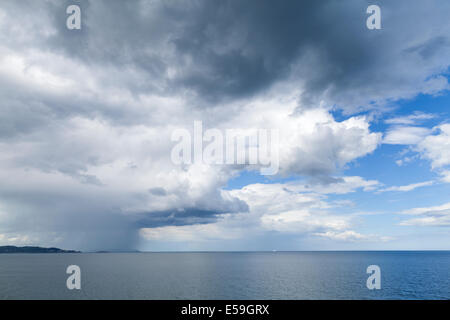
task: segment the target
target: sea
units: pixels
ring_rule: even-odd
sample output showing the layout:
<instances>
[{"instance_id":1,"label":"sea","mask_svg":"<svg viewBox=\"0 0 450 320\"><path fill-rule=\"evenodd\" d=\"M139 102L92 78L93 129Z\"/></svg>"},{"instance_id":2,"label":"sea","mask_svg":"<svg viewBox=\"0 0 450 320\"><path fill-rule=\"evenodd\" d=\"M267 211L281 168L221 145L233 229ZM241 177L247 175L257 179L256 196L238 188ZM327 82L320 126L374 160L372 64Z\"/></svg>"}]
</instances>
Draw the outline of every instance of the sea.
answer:
<instances>
[{"instance_id":1,"label":"sea","mask_svg":"<svg viewBox=\"0 0 450 320\"><path fill-rule=\"evenodd\" d=\"M228 299L259 299L263 300L282 299L292 300L303 299L408 299L450 299L450 251L393 251L339 252L184 252L150 253L89 253L57 254L0 254L0 299L145 299L215 300ZM68 289L67 280L72 274L65 273L71 264L79 267L80 289ZM373 265L378 266L380 271L380 289L368 289L367 280L371 275L366 269Z\"/></svg>"}]
</instances>

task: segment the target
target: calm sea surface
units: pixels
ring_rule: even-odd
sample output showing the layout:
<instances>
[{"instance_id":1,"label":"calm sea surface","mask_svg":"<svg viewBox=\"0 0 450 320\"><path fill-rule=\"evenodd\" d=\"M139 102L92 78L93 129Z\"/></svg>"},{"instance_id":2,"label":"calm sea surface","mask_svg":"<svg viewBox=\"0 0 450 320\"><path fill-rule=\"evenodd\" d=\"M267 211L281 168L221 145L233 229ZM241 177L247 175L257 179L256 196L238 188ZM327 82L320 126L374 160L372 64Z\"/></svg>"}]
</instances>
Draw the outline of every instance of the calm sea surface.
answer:
<instances>
[{"instance_id":1,"label":"calm sea surface","mask_svg":"<svg viewBox=\"0 0 450 320\"><path fill-rule=\"evenodd\" d=\"M450 251L440 252L284 252L262 253L122 253L62 254L0 254L0 299L450 299ZM81 290L70 291L66 287L66 269L68 265L78 265L81 269ZM367 290L366 285L368 265L378 265L381 269L381 290Z\"/></svg>"}]
</instances>

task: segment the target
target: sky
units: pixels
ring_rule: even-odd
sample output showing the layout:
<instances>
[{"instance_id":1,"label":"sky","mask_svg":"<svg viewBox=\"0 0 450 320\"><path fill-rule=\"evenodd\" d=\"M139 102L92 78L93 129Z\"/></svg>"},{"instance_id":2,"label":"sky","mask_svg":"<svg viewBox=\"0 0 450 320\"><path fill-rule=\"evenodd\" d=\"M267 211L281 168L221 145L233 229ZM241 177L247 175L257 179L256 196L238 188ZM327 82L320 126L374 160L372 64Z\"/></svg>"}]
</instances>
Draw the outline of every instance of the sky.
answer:
<instances>
[{"instance_id":1,"label":"sky","mask_svg":"<svg viewBox=\"0 0 450 320\"><path fill-rule=\"evenodd\" d=\"M37 245L89 251L102 250L182 251L323 250L450 250L450 4L447 0L413 1L341 1L135 0L127 1L85 0L0 1L0 245ZM173 161L173 132L181 129L193 133L194 123L200 121L205 129L279 130L277 175L261 175L262 164L211 164L200 161L180 164ZM381 8L381 29L367 29L367 6L376 4ZM67 6L79 5L82 29L67 29Z\"/></svg>"}]
</instances>

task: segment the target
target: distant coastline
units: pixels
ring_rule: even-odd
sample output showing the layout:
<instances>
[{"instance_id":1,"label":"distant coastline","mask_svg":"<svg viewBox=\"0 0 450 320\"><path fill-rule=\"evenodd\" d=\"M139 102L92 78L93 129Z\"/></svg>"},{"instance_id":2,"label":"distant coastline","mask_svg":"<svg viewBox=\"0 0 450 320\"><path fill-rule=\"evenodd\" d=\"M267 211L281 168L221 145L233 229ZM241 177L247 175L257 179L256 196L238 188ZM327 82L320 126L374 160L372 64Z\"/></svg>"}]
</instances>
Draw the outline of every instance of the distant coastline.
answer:
<instances>
[{"instance_id":1,"label":"distant coastline","mask_svg":"<svg viewBox=\"0 0 450 320\"><path fill-rule=\"evenodd\" d=\"M48 248L32 246L25 246L21 247L13 246L0 246L0 254L5 253L81 253L80 251L70 250L65 250L58 248Z\"/></svg>"}]
</instances>

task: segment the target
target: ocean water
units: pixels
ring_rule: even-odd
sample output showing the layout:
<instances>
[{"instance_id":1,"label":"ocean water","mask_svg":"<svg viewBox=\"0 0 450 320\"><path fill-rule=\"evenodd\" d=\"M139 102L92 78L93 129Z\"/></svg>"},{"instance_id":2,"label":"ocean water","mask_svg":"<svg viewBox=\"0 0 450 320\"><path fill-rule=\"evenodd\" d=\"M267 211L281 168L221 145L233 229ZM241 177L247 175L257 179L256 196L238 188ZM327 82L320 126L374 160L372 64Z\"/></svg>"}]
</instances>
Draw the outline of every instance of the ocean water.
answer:
<instances>
[{"instance_id":1,"label":"ocean water","mask_svg":"<svg viewBox=\"0 0 450 320\"><path fill-rule=\"evenodd\" d=\"M100 253L68 254L0 254L0 299L450 299L450 251L430 252L274 252L194 253ZM68 290L66 286L66 268L70 265L78 265L81 269L81 290ZM370 265L378 265L381 269L381 290L368 290L366 286L366 268Z\"/></svg>"}]
</instances>

